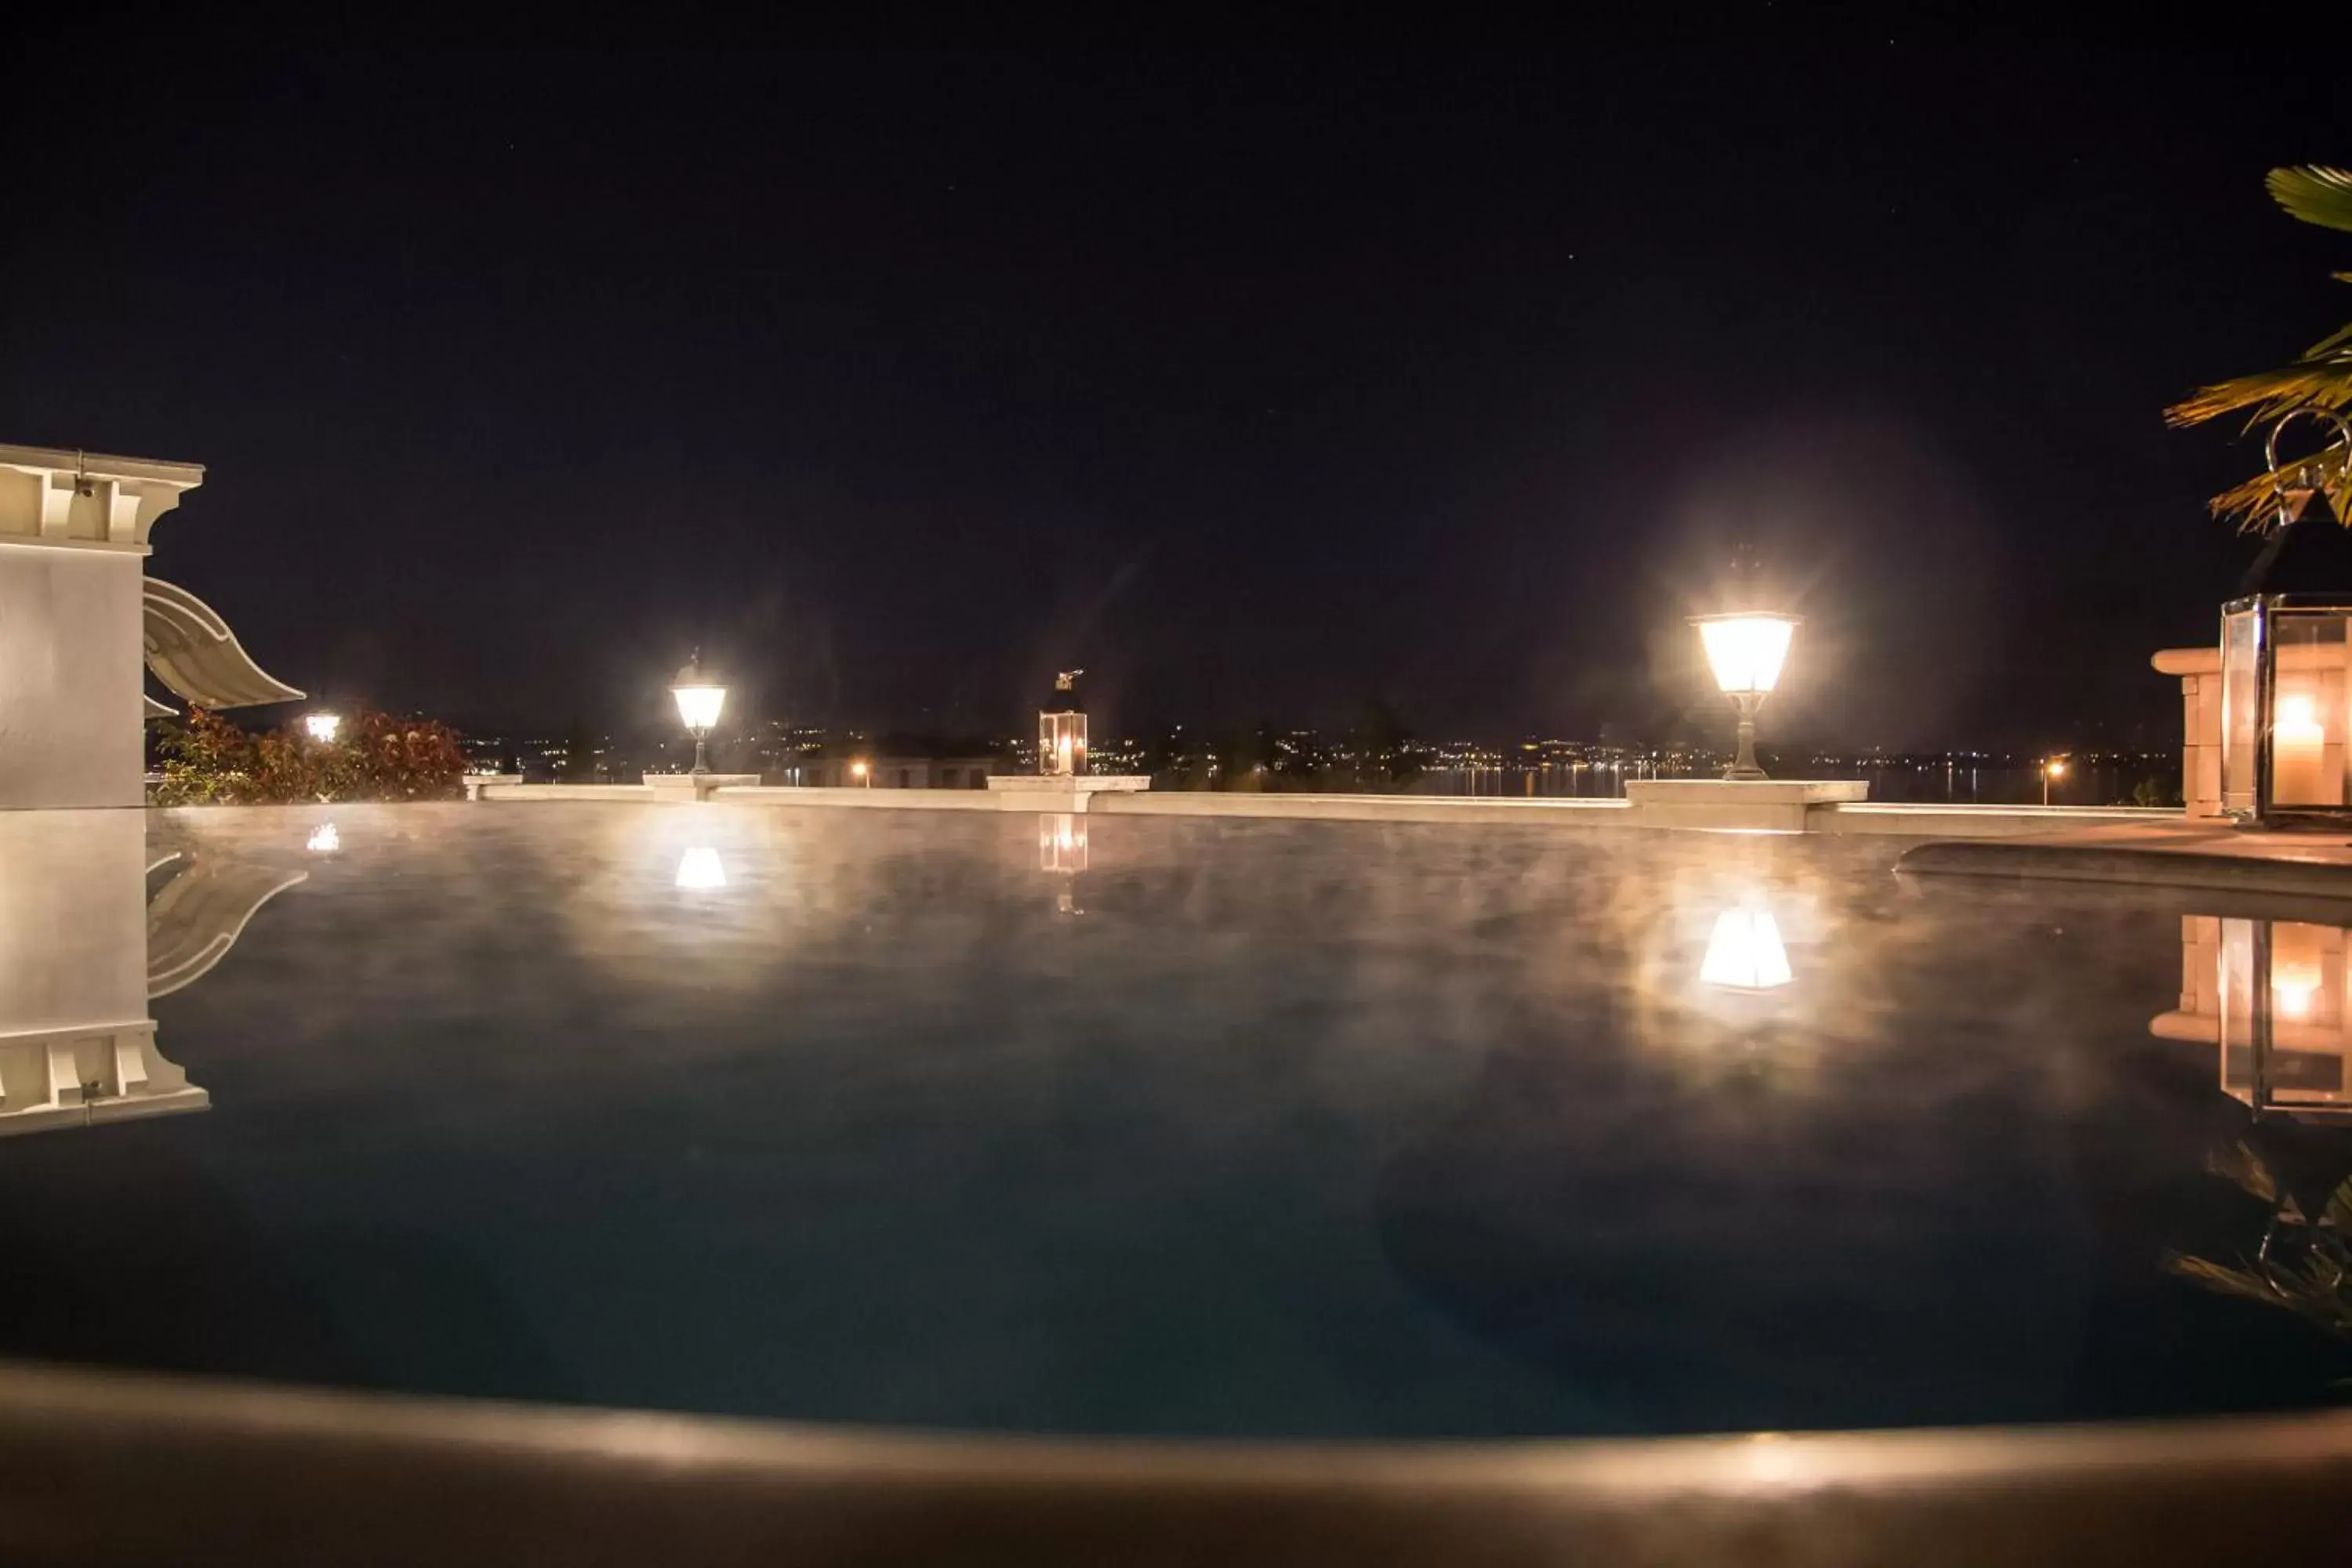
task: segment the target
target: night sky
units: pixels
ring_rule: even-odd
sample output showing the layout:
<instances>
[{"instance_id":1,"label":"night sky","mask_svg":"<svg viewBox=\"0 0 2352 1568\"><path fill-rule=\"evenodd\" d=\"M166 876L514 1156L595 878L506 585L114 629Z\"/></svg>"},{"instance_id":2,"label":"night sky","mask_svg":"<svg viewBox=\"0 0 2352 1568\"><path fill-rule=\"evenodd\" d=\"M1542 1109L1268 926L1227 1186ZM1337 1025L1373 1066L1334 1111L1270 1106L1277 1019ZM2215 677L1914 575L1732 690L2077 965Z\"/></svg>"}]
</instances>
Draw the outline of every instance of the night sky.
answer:
<instances>
[{"instance_id":1,"label":"night sky","mask_svg":"<svg viewBox=\"0 0 2352 1568\"><path fill-rule=\"evenodd\" d=\"M1860 745L2177 743L2178 691L2146 665L2154 647L2204 639L2250 549L2201 507L2258 460L2233 431L2167 432L2160 408L2203 381L2277 363L2345 318L2352 246L2277 213L2260 184L2274 163L2352 161L2352 133L2274 36L2241 55L2111 29L2082 41L1975 20L1790 19L1760 5L1572 52L1480 55L529 55L448 50L17 70L1 100L13 217L0 232L0 440L204 462L208 481L158 528L152 570L211 599L268 669L314 692L491 726L656 721L669 673L697 642L737 677L740 712L931 731L1016 729L1056 666L1083 664L1105 724L1349 723L1377 695L1423 736L1665 736L1707 699L1687 627L1734 541L1752 541L1806 618L1776 721L1821 741Z\"/></svg>"}]
</instances>

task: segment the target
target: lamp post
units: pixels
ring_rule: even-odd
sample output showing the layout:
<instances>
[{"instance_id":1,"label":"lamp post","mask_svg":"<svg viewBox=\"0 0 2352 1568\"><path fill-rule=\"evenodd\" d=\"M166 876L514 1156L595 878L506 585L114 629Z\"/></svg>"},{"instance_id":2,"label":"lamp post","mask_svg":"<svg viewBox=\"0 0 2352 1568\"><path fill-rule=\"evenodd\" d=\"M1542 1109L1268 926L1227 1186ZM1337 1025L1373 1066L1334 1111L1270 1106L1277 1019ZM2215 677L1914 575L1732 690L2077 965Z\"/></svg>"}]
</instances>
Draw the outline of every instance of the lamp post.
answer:
<instances>
[{"instance_id":1,"label":"lamp post","mask_svg":"<svg viewBox=\"0 0 2352 1568\"><path fill-rule=\"evenodd\" d=\"M1798 619L1785 615L1767 612L1741 612L1692 617L1692 624L1698 627L1712 672L1720 690L1733 700L1739 714L1736 756L1722 776L1727 780L1755 781L1768 777L1755 757L1755 712L1776 686Z\"/></svg>"},{"instance_id":2,"label":"lamp post","mask_svg":"<svg viewBox=\"0 0 2352 1568\"><path fill-rule=\"evenodd\" d=\"M683 725L695 738L696 747L692 774L698 777L709 773L705 743L709 733L719 720L728 690L720 676L699 666L698 651L677 673L671 689Z\"/></svg>"},{"instance_id":3,"label":"lamp post","mask_svg":"<svg viewBox=\"0 0 2352 1568\"><path fill-rule=\"evenodd\" d=\"M311 741L322 745L332 744L336 740L341 721L340 715L332 712L316 712L306 715L303 720L304 728Z\"/></svg>"},{"instance_id":4,"label":"lamp post","mask_svg":"<svg viewBox=\"0 0 2352 1568\"><path fill-rule=\"evenodd\" d=\"M2053 781L2062 780L2067 775L2068 764L2064 758L2054 757L2045 759L2041 766L2042 783L2042 805L2046 808L2051 803L2051 787Z\"/></svg>"}]
</instances>

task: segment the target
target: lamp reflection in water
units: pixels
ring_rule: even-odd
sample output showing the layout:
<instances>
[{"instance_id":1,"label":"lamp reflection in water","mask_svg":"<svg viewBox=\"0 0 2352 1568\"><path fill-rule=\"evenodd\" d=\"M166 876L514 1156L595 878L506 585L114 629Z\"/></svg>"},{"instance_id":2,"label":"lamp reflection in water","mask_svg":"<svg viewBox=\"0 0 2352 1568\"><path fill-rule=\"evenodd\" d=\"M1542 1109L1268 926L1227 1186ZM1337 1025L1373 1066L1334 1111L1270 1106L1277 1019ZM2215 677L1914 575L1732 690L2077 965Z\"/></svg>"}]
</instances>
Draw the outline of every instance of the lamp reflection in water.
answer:
<instances>
[{"instance_id":1,"label":"lamp reflection in water","mask_svg":"<svg viewBox=\"0 0 2352 1568\"><path fill-rule=\"evenodd\" d=\"M715 847L699 846L688 847L684 851L676 873L675 884L677 889L689 890L724 889L728 885L724 867Z\"/></svg>"},{"instance_id":2,"label":"lamp reflection in water","mask_svg":"<svg viewBox=\"0 0 2352 1568\"><path fill-rule=\"evenodd\" d=\"M1083 814L1041 814L1038 819L1040 870L1059 877L1063 882L1057 892L1057 911L1067 914L1083 913L1076 901L1076 878L1089 868L1088 818Z\"/></svg>"},{"instance_id":3,"label":"lamp reflection in water","mask_svg":"<svg viewBox=\"0 0 2352 1568\"><path fill-rule=\"evenodd\" d=\"M2221 1089L2260 1113L2332 1117L2352 1114L2352 1028L2347 1028L2347 975L2352 975L2346 930L2321 924L2191 915L2181 922L2182 979L2179 1008L2152 1019L2150 1029L2157 1037L2216 1047Z\"/></svg>"},{"instance_id":4,"label":"lamp reflection in water","mask_svg":"<svg viewBox=\"0 0 2352 1568\"><path fill-rule=\"evenodd\" d=\"M1744 907L1723 911L1717 918L1701 968L1701 983L1727 990L1748 993L1767 992L1789 984L1793 978L1777 921L1769 909Z\"/></svg>"}]
</instances>

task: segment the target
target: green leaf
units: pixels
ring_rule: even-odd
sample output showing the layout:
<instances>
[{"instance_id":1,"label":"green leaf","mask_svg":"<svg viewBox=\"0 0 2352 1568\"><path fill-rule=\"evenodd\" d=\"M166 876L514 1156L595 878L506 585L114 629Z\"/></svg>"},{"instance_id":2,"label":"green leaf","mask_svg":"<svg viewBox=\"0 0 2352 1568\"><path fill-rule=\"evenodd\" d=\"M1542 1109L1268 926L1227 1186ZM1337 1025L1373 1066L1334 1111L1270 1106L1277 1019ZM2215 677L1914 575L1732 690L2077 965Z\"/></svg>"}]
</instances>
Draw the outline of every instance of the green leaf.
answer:
<instances>
[{"instance_id":1,"label":"green leaf","mask_svg":"<svg viewBox=\"0 0 2352 1568\"><path fill-rule=\"evenodd\" d=\"M2321 226L2352 233L2352 172L2330 167L2307 165L2273 169L2265 181L2273 198L2290 215L2303 221Z\"/></svg>"}]
</instances>

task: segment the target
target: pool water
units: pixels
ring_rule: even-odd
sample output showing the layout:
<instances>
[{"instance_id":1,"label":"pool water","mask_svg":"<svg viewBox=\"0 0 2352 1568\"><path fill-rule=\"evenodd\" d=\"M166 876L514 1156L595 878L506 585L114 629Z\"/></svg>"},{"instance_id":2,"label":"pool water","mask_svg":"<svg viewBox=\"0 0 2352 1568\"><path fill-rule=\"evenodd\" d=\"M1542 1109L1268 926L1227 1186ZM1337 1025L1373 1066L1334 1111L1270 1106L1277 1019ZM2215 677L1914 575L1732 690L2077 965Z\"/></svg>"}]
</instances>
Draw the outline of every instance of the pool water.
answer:
<instances>
[{"instance_id":1,"label":"pool water","mask_svg":"<svg viewBox=\"0 0 2352 1568\"><path fill-rule=\"evenodd\" d=\"M0 976L31 974L0 1037L73 1023L72 1009L147 1009L156 1054L211 1107L0 1139L0 1353L389 1389L840 1422L1066 1433L1342 1437L1573 1435L2103 1418L2327 1405L2352 1353L2304 1314L2201 1287L2168 1258L2247 1258L2292 1198L2313 1218L2352 1166L2352 1138L2322 1117L2254 1119L2191 994L2213 932L2273 927L2161 892L1916 882L1893 872L1901 841L982 813L576 805L110 813L132 837L25 814L0 833ZM2326 1024L2343 1027L2342 933L2297 910L2318 977L2294 1001L2306 1113L2328 1106ZM68 971L117 986L131 931L156 996L77 998Z\"/></svg>"}]
</instances>

